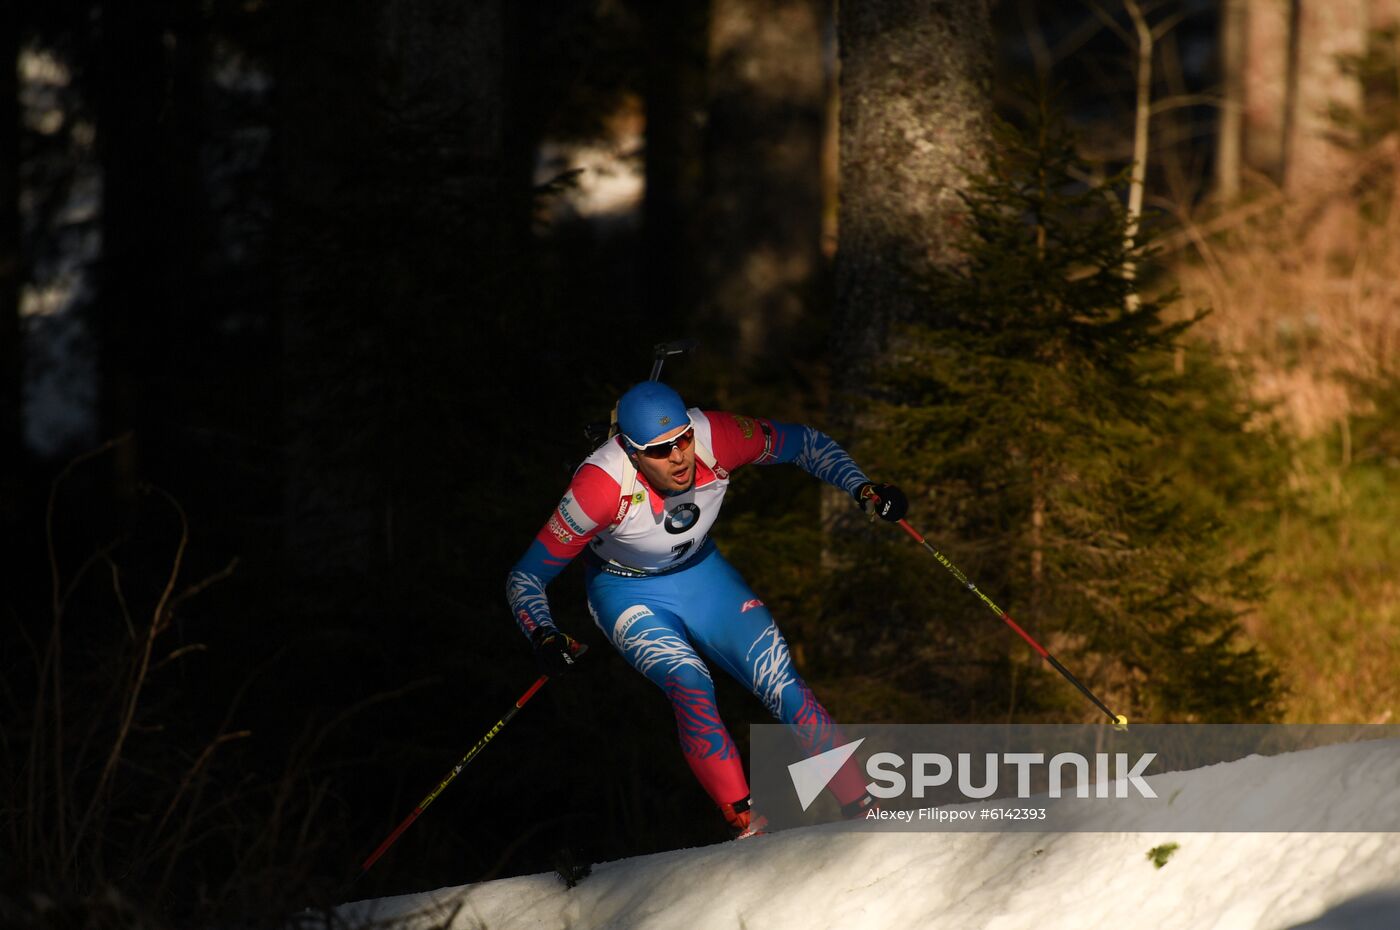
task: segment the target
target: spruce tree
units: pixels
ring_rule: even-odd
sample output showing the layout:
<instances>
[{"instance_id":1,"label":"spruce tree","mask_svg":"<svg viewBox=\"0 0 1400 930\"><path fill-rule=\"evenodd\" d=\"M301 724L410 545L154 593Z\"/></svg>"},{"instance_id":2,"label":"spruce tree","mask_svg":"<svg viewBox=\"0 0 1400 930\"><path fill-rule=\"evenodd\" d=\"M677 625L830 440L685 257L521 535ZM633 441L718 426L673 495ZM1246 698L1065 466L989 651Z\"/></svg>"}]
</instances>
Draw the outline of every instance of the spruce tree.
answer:
<instances>
[{"instance_id":1,"label":"spruce tree","mask_svg":"<svg viewBox=\"0 0 1400 930\"><path fill-rule=\"evenodd\" d=\"M1199 494L1200 480L1228 487L1241 456L1206 461L1181 452L1248 445L1247 406L1211 359L1194 350L1183 366L1184 334L1200 315L1171 319L1171 295L1156 298L1145 288L1134 299L1126 267L1136 267L1139 287L1152 257L1142 242L1127 243L1119 177L1096 183L1052 106L1045 104L1024 129L1001 125L987 172L970 179L959 265L927 279L926 303L895 339L894 361L881 373L874 431L858 456L872 474L904 484L913 503L910 519L983 589L1123 713L1153 721L1268 719L1275 710L1278 677L1262 655L1242 641L1238 615L1261 597L1254 556L1230 552L1218 495ZM875 526L838 589L853 615L875 661L944 701L944 713L976 719L1091 719L1095 712L920 549ZM872 611L871 584L883 594Z\"/></svg>"}]
</instances>

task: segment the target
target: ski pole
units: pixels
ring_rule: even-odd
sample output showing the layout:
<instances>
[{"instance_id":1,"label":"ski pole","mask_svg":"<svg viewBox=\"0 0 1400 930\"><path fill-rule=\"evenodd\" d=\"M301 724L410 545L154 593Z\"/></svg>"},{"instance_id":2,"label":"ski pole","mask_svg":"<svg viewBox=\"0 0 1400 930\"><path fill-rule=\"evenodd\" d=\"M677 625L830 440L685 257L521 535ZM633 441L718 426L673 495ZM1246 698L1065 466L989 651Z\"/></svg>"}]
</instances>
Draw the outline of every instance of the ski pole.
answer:
<instances>
[{"instance_id":1,"label":"ski pole","mask_svg":"<svg viewBox=\"0 0 1400 930\"><path fill-rule=\"evenodd\" d=\"M693 339L682 339L658 344L653 348L653 366L649 377L649 381L658 381L665 361L670 357L677 356L693 351L699 347L698 341Z\"/></svg>"},{"instance_id":2,"label":"ski pole","mask_svg":"<svg viewBox=\"0 0 1400 930\"><path fill-rule=\"evenodd\" d=\"M950 560L934 547L904 519L899 519L898 524L909 536L926 549L960 582L980 599L1043 658L1095 705L1108 716L1117 727L1126 727L1128 723L1126 716L1115 713L1051 654L973 583Z\"/></svg>"},{"instance_id":3,"label":"ski pole","mask_svg":"<svg viewBox=\"0 0 1400 930\"><path fill-rule=\"evenodd\" d=\"M441 781L392 832L362 864L360 874L366 873L379 858L394 844L401 835L505 726L515 715L548 681L548 676L542 674L515 703L511 709L479 740Z\"/></svg>"}]
</instances>

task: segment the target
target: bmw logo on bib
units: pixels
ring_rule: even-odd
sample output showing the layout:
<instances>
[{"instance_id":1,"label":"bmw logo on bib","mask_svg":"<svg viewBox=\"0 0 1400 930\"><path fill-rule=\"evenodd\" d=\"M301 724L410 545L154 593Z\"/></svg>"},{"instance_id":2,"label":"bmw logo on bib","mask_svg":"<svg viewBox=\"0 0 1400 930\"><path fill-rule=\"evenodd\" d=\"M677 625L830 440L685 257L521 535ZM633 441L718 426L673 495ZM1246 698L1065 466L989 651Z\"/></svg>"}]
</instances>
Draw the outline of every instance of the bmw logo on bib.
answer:
<instances>
[{"instance_id":1,"label":"bmw logo on bib","mask_svg":"<svg viewBox=\"0 0 1400 930\"><path fill-rule=\"evenodd\" d=\"M671 534L680 534L685 532L695 525L700 513L698 506L693 503L683 503L668 513L665 519L664 524L666 531Z\"/></svg>"}]
</instances>

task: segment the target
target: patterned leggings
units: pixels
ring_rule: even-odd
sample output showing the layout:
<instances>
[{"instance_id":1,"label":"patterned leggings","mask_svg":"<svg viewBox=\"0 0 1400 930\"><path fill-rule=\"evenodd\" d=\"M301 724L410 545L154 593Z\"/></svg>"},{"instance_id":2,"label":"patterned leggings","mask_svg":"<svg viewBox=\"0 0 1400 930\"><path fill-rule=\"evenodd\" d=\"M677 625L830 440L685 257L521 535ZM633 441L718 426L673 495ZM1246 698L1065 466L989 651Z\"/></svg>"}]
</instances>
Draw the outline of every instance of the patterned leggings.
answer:
<instances>
[{"instance_id":1,"label":"patterned leggings","mask_svg":"<svg viewBox=\"0 0 1400 930\"><path fill-rule=\"evenodd\" d=\"M787 645L771 615L733 567L710 545L710 552L697 557L686 568L670 574L643 578L621 577L587 566L588 605L598 626L627 661L666 693L676 716L683 755L702 786L718 806L748 797L749 788L736 747L718 712L712 676L701 654L751 690L775 718L791 726L808 756L832 749L840 735L830 716L792 666ZM839 803L848 804L864 795L864 778L855 765L847 765L829 785Z\"/></svg>"}]
</instances>

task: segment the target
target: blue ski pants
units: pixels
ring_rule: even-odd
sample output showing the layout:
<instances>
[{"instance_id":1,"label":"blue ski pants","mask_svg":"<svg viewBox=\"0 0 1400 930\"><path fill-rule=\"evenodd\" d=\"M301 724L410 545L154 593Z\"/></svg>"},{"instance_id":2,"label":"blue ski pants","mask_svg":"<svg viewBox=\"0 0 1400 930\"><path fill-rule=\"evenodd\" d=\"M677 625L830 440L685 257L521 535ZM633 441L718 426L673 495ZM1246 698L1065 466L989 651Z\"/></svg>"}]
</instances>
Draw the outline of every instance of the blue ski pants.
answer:
<instances>
[{"instance_id":1,"label":"blue ski pants","mask_svg":"<svg viewBox=\"0 0 1400 930\"><path fill-rule=\"evenodd\" d=\"M798 740L809 756L830 749L839 737L831 717L793 667L788 647L769 610L709 541L705 549L677 572L636 578L612 574L590 562L587 566L588 605L596 623L627 662L663 690L673 706L683 755L699 781L718 806L748 797L749 789L737 749L718 712L708 660L748 688L776 719L793 727ZM832 781L830 788L842 805L864 795L864 779L850 766Z\"/></svg>"}]
</instances>

